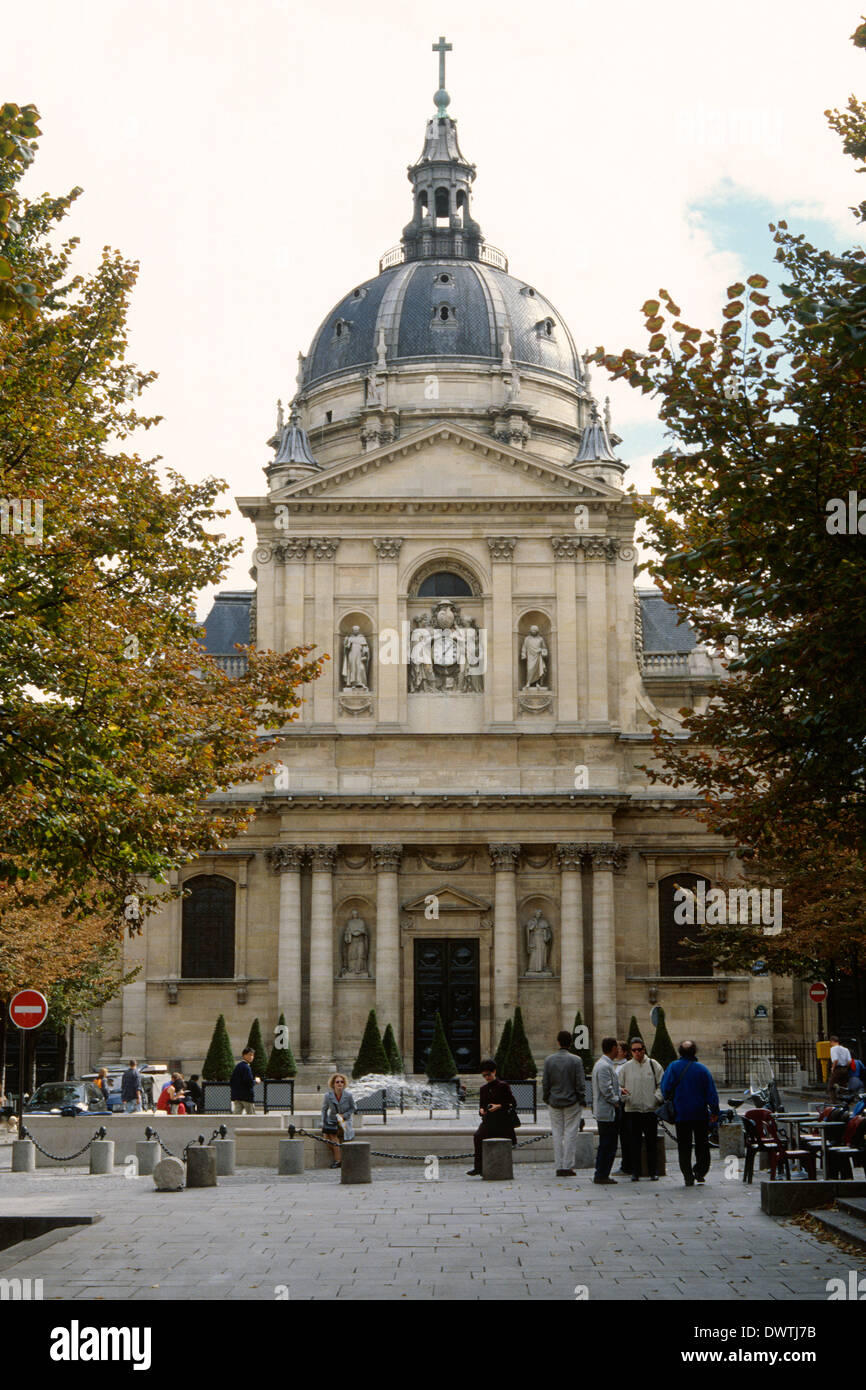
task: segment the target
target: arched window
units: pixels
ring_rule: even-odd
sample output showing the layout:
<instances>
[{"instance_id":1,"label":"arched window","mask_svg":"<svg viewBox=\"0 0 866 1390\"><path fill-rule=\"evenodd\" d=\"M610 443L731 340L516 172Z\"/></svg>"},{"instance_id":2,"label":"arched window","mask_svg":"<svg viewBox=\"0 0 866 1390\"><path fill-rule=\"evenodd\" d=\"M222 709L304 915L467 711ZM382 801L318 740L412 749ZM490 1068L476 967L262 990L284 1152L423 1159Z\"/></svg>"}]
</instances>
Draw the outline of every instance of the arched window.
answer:
<instances>
[{"instance_id":1,"label":"arched window","mask_svg":"<svg viewBox=\"0 0 866 1390\"><path fill-rule=\"evenodd\" d=\"M418 215L423 218L429 217L428 195L426 191L422 190L419 195L418 200Z\"/></svg>"},{"instance_id":2,"label":"arched window","mask_svg":"<svg viewBox=\"0 0 866 1390\"><path fill-rule=\"evenodd\" d=\"M443 570L429 575L423 580L418 589L417 594L419 598L472 596L472 590L468 582L460 576L452 572Z\"/></svg>"},{"instance_id":3,"label":"arched window","mask_svg":"<svg viewBox=\"0 0 866 1390\"><path fill-rule=\"evenodd\" d=\"M699 882L704 882L706 891L711 886L709 880L693 873L678 872L661 879L658 885L659 902L660 974L671 976L707 976L713 974L712 958L697 953L680 943L689 940L698 940L703 927L697 922L698 904L697 899L688 899L684 902L675 902L676 887L696 895Z\"/></svg>"},{"instance_id":4,"label":"arched window","mask_svg":"<svg viewBox=\"0 0 866 1390\"><path fill-rule=\"evenodd\" d=\"M235 908L236 886L234 881L219 875L197 875L184 885L187 895L183 898L182 917L182 952L181 975L186 978L233 978L235 973Z\"/></svg>"},{"instance_id":5,"label":"arched window","mask_svg":"<svg viewBox=\"0 0 866 1390\"><path fill-rule=\"evenodd\" d=\"M437 220L443 219L448 220L450 212L449 199L449 191L447 187L440 187L435 190L435 213Z\"/></svg>"}]
</instances>

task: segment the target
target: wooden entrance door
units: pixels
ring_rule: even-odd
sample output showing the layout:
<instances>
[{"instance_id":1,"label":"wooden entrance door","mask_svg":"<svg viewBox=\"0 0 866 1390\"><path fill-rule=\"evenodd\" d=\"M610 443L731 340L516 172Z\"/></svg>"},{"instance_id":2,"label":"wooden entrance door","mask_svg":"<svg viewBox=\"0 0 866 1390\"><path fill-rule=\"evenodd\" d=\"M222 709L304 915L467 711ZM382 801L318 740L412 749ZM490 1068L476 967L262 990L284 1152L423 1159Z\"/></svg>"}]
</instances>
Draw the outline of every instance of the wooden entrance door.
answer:
<instances>
[{"instance_id":1,"label":"wooden entrance door","mask_svg":"<svg viewBox=\"0 0 866 1390\"><path fill-rule=\"evenodd\" d=\"M480 1062L479 955L478 938L423 938L414 942L414 1072L423 1074L433 1037L436 1011L440 1013L447 1038L459 1072L477 1072Z\"/></svg>"}]
</instances>

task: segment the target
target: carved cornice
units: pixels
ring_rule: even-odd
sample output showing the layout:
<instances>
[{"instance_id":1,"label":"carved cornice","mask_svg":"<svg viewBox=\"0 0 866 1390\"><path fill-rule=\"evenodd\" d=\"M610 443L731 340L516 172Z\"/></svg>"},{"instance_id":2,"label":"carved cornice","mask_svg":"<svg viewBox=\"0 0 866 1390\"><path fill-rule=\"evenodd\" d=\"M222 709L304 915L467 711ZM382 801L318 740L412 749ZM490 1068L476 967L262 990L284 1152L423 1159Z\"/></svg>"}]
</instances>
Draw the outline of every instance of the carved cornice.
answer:
<instances>
[{"instance_id":1,"label":"carved cornice","mask_svg":"<svg viewBox=\"0 0 866 1390\"><path fill-rule=\"evenodd\" d=\"M582 843L562 843L556 845L556 852L560 870L570 870L580 872L587 856L587 846Z\"/></svg>"},{"instance_id":2,"label":"carved cornice","mask_svg":"<svg viewBox=\"0 0 866 1390\"><path fill-rule=\"evenodd\" d=\"M625 847L610 843L604 844L590 844L586 846L587 856L591 860L594 871L610 871L620 874L625 871L630 851Z\"/></svg>"},{"instance_id":3,"label":"carved cornice","mask_svg":"<svg viewBox=\"0 0 866 1390\"><path fill-rule=\"evenodd\" d=\"M306 847L314 870L333 872L337 857L337 846L321 844Z\"/></svg>"},{"instance_id":4,"label":"carved cornice","mask_svg":"<svg viewBox=\"0 0 866 1390\"><path fill-rule=\"evenodd\" d=\"M399 871L404 846L397 844L380 843L371 845L370 850L377 872L388 872L395 873Z\"/></svg>"},{"instance_id":5,"label":"carved cornice","mask_svg":"<svg viewBox=\"0 0 866 1390\"><path fill-rule=\"evenodd\" d=\"M517 541L515 537L488 537L487 541L492 561L512 561Z\"/></svg>"},{"instance_id":6,"label":"carved cornice","mask_svg":"<svg viewBox=\"0 0 866 1390\"><path fill-rule=\"evenodd\" d=\"M372 540L379 560L389 561L391 560L395 561L399 559L400 552L403 542L403 538L382 538Z\"/></svg>"},{"instance_id":7,"label":"carved cornice","mask_svg":"<svg viewBox=\"0 0 866 1390\"><path fill-rule=\"evenodd\" d=\"M281 846L271 847L266 852L265 857L271 868L278 873L294 871L300 871L309 856L306 848L302 846Z\"/></svg>"},{"instance_id":8,"label":"carved cornice","mask_svg":"<svg viewBox=\"0 0 866 1390\"><path fill-rule=\"evenodd\" d=\"M498 843L487 846L492 866L495 872L516 872L521 848L519 844L505 843Z\"/></svg>"},{"instance_id":9,"label":"carved cornice","mask_svg":"<svg viewBox=\"0 0 866 1390\"><path fill-rule=\"evenodd\" d=\"M313 551L314 560L334 560L340 542L338 538L318 537L310 537L309 543Z\"/></svg>"}]
</instances>

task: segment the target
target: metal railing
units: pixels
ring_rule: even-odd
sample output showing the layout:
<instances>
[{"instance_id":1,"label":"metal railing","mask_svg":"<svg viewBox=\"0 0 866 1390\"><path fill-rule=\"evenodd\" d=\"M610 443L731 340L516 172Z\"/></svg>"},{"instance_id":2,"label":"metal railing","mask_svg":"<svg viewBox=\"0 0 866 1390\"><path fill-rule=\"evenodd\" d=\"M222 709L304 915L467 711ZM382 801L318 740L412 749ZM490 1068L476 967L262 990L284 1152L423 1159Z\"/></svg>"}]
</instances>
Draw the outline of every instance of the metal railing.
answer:
<instances>
[{"instance_id":1,"label":"metal railing","mask_svg":"<svg viewBox=\"0 0 866 1390\"><path fill-rule=\"evenodd\" d=\"M287 1111L294 1113L294 1079L272 1080L267 1079L257 1083L254 1088L254 1103L265 1115L271 1111ZM231 1113L232 1108L229 1082L202 1082L203 1113L210 1114Z\"/></svg>"},{"instance_id":2,"label":"metal railing","mask_svg":"<svg viewBox=\"0 0 866 1390\"><path fill-rule=\"evenodd\" d=\"M477 260L504 271L508 272L508 260L504 253L498 248L487 243L483 243L478 250ZM379 259L379 274L395 265L403 263L406 259L405 248L400 244L388 249ZM431 235L431 254L454 255L453 243L449 236L440 238L438 246L434 231Z\"/></svg>"},{"instance_id":3,"label":"metal railing","mask_svg":"<svg viewBox=\"0 0 866 1390\"><path fill-rule=\"evenodd\" d=\"M769 1062L778 1084L783 1087L796 1085L800 1073L804 1073L808 1084L821 1084L820 1070L815 1051L815 1037L780 1036L769 1038L751 1038L723 1044L722 1049L724 1060L724 1087L750 1084L750 1073L763 1063Z\"/></svg>"}]
</instances>

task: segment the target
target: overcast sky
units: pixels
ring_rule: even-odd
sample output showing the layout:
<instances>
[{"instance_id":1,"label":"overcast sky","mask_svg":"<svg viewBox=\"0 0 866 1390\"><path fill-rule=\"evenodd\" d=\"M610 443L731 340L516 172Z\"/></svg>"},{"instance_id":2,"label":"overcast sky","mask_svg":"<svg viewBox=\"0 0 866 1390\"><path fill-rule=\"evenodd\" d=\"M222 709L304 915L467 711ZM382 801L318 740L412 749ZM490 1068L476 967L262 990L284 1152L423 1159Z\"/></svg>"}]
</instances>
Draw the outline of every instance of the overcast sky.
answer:
<instances>
[{"instance_id":1,"label":"overcast sky","mask_svg":"<svg viewBox=\"0 0 866 1390\"><path fill-rule=\"evenodd\" d=\"M662 285L671 290L690 322L711 325L730 281L772 264L767 221L783 216L821 244L850 245L856 237L848 209L864 192L821 113L866 90L866 57L849 43L861 7L837 0L729 0L721 7L680 0L591 4L583 0L497 0L495 6L443 0L434 8L407 0L332 0L326 5L272 0L36 0L4 12L0 99L38 105L44 134L28 186L33 193L84 187L64 230L82 238L81 264L92 268L106 243L142 264L131 318L131 359L160 375L142 407L166 418L140 445L190 477L216 473L238 495L262 491L277 398L293 395L297 358L332 305L355 284L376 274L378 254L397 242L411 211L406 165L418 158L438 76L432 44L442 32L452 42L447 81L464 155L478 166L473 210L488 240L506 252L512 273L537 285L565 317L581 350L602 343L610 350L644 344L639 306ZM630 482L649 485L649 459L660 438L651 403L621 385L610 393ZM233 507L232 531L248 543L223 587L247 587L253 531ZM609 390L596 368L593 387Z\"/></svg>"}]
</instances>

